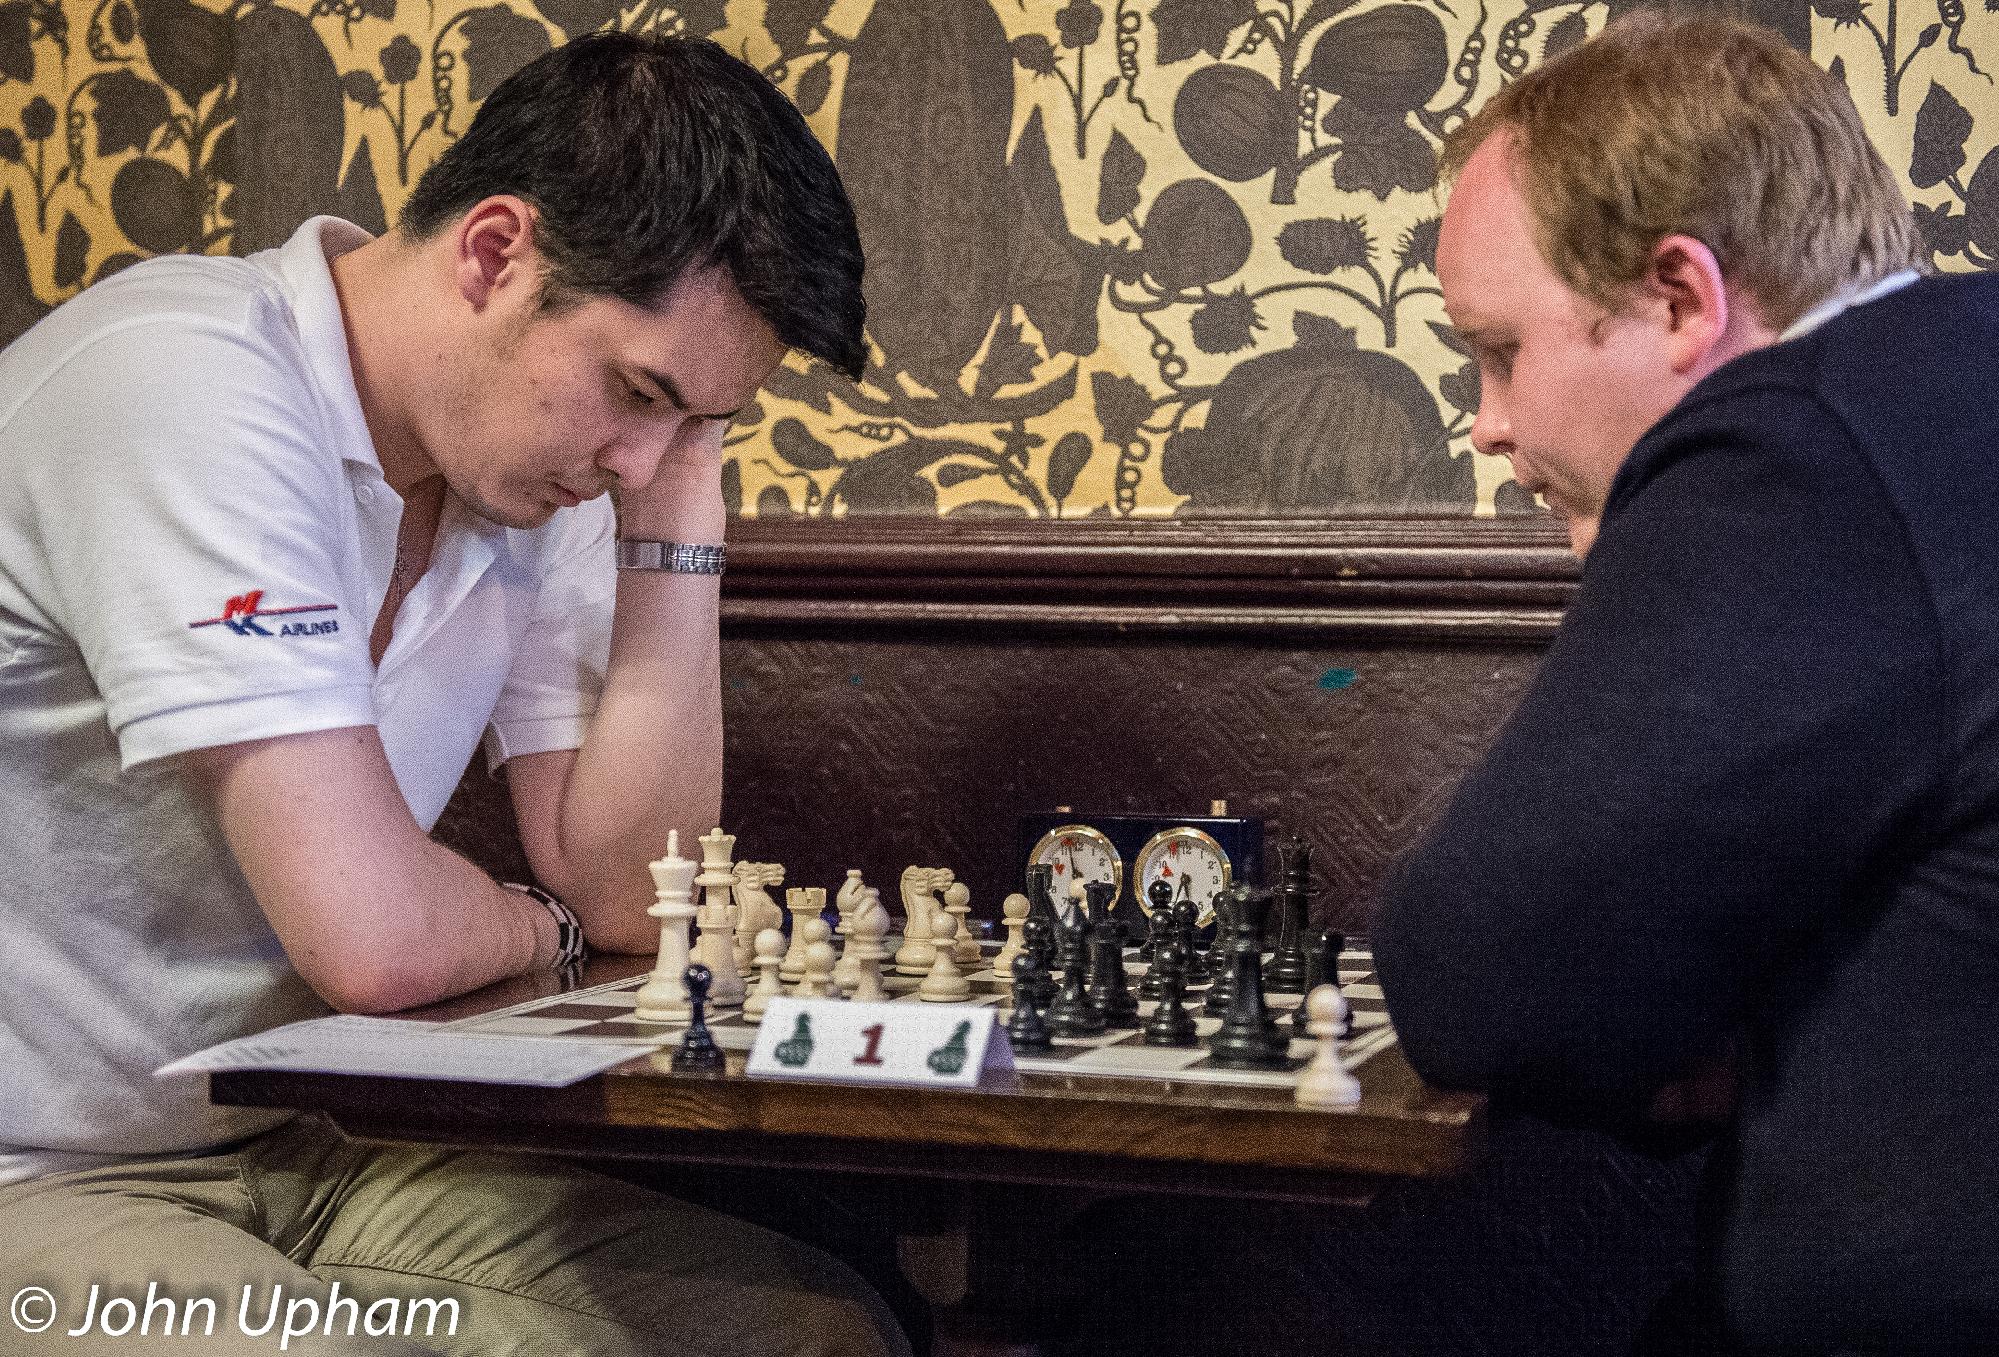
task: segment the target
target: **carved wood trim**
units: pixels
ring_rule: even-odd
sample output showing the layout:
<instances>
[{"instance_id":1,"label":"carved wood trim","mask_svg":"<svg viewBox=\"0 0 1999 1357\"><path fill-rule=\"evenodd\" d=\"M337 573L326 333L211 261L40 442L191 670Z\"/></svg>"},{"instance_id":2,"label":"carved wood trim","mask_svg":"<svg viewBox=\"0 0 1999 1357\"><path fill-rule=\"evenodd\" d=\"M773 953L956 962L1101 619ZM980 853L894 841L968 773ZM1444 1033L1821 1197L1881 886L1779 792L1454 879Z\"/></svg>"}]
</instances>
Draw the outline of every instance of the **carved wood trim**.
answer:
<instances>
[{"instance_id":1,"label":"carved wood trim","mask_svg":"<svg viewBox=\"0 0 1999 1357\"><path fill-rule=\"evenodd\" d=\"M723 620L734 627L994 627L1039 630L1446 636L1459 640L1538 641L1551 636L1573 591L1579 567L1559 526L1546 518L1495 519L1197 520L1090 521L1067 523L899 518L740 520L731 528L731 573L724 579Z\"/></svg>"}]
</instances>

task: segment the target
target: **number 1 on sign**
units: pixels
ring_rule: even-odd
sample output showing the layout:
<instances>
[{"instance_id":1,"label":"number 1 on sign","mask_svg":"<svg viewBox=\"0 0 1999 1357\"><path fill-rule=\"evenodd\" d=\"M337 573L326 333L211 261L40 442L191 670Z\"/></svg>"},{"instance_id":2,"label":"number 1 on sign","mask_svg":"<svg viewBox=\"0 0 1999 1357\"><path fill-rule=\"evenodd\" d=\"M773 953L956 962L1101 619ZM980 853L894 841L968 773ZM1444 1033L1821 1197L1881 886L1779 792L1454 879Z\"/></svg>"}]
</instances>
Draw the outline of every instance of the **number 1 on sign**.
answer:
<instances>
[{"instance_id":1,"label":"number 1 on sign","mask_svg":"<svg viewBox=\"0 0 1999 1357\"><path fill-rule=\"evenodd\" d=\"M855 1058L853 1064L868 1066L880 1066L884 1063L877 1051L884 1031L884 1024L876 1023L861 1029L860 1033L866 1040L866 1046L862 1053Z\"/></svg>"}]
</instances>

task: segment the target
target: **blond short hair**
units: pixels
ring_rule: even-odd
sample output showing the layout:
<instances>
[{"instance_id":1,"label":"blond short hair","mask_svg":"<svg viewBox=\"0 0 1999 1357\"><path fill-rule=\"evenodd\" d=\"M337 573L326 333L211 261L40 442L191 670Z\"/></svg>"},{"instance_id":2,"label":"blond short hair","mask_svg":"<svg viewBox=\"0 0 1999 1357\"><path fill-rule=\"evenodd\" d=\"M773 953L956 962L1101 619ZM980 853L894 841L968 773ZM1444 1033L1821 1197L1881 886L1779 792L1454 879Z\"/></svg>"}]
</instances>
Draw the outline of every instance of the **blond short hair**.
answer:
<instances>
[{"instance_id":1,"label":"blond short hair","mask_svg":"<svg viewBox=\"0 0 1999 1357\"><path fill-rule=\"evenodd\" d=\"M1729 284L1747 293L1770 328L1780 329L1829 296L1911 267L1928 269L1927 255L1900 184L1870 142L1845 88L1765 26L1713 15L1680 18L1639 10L1504 88L1445 141L1440 177L1450 181L1493 132L1511 133L1519 185L1536 225L1541 251L1555 272L1575 291L1613 312L1645 272L1654 246L1670 233L1690 235L1712 249Z\"/></svg>"}]
</instances>

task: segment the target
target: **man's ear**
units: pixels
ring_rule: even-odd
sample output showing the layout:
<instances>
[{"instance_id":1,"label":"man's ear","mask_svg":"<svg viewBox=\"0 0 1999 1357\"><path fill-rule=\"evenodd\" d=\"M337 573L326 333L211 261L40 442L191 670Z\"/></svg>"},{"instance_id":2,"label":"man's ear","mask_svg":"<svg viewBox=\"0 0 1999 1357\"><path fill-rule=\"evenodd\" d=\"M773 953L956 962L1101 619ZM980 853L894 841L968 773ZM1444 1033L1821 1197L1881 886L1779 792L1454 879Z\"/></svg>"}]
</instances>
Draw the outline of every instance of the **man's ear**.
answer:
<instances>
[{"instance_id":1,"label":"man's ear","mask_svg":"<svg viewBox=\"0 0 1999 1357\"><path fill-rule=\"evenodd\" d=\"M1654 248L1642 286L1662 312L1666 323L1666 353L1673 370L1680 375L1699 375L1714 364L1708 361L1729 332L1733 299L1714 253L1702 242L1688 235L1676 234L1663 237Z\"/></svg>"},{"instance_id":2,"label":"man's ear","mask_svg":"<svg viewBox=\"0 0 1999 1357\"><path fill-rule=\"evenodd\" d=\"M495 195L476 204L461 217L452 235L454 280L461 295L477 310L484 310L499 293L524 285L539 289L539 263L535 245L536 218L531 205L513 195Z\"/></svg>"}]
</instances>

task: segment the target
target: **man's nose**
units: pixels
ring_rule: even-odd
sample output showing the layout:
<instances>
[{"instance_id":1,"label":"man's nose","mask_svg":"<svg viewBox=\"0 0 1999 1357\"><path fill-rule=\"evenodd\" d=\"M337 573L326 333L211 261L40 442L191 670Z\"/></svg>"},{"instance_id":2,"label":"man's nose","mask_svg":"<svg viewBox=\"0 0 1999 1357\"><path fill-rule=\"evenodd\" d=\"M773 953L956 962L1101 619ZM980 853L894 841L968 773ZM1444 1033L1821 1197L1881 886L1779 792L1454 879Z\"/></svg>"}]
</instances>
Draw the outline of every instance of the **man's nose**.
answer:
<instances>
[{"instance_id":1,"label":"man's nose","mask_svg":"<svg viewBox=\"0 0 1999 1357\"><path fill-rule=\"evenodd\" d=\"M1510 457L1514 447L1508 418L1501 402L1494 398L1488 386L1481 391L1481 401L1471 429L1471 443L1481 453Z\"/></svg>"},{"instance_id":2,"label":"man's nose","mask_svg":"<svg viewBox=\"0 0 1999 1357\"><path fill-rule=\"evenodd\" d=\"M653 479L667 451L678 436L684 423L680 418L626 432L604 449L597 459L598 468L615 476L620 492L640 491Z\"/></svg>"}]
</instances>

